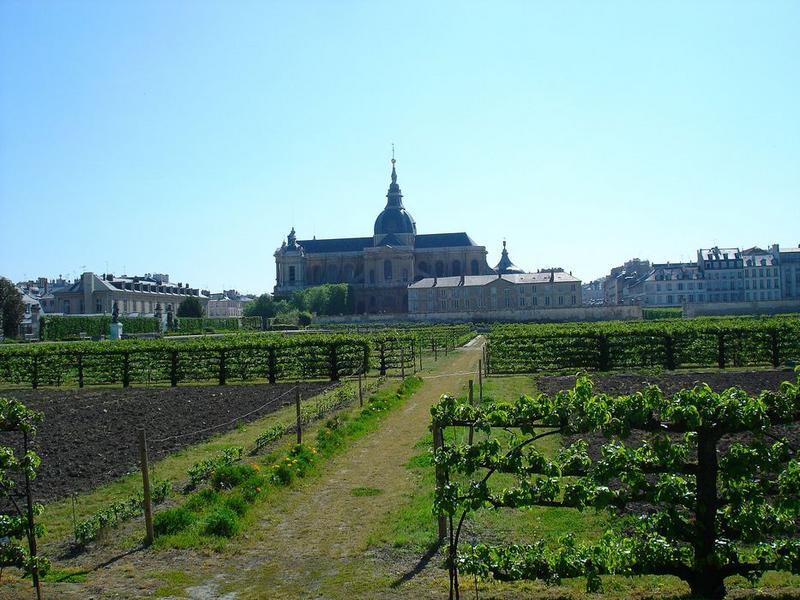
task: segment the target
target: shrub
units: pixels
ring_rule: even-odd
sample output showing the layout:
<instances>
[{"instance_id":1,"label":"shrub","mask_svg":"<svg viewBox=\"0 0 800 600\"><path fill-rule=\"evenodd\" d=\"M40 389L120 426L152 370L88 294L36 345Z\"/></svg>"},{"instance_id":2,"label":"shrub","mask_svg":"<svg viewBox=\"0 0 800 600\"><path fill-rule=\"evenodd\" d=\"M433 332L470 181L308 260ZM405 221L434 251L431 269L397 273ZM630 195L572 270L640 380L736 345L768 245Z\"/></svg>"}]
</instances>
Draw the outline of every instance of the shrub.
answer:
<instances>
[{"instance_id":1,"label":"shrub","mask_svg":"<svg viewBox=\"0 0 800 600\"><path fill-rule=\"evenodd\" d=\"M204 531L207 535L212 535L229 538L233 536L239 531L240 527L239 516L229 508L223 507L213 512L207 519L205 524Z\"/></svg>"},{"instance_id":2,"label":"shrub","mask_svg":"<svg viewBox=\"0 0 800 600\"><path fill-rule=\"evenodd\" d=\"M185 508L192 511L201 511L207 507L218 503L221 497L219 491L208 488L200 491L190 496L184 505Z\"/></svg>"},{"instance_id":3,"label":"shrub","mask_svg":"<svg viewBox=\"0 0 800 600\"><path fill-rule=\"evenodd\" d=\"M211 485L214 490L229 489L238 486L248 479L254 478L257 474L256 468L250 465L244 465L236 464L223 466L217 469L211 477Z\"/></svg>"},{"instance_id":4,"label":"shrub","mask_svg":"<svg viewBox=\"0 0 800 600\"><path fill-rule=\"evenodd\" d=\"M244 516L247 510L247 505L248 503L242 495L232 495L226 499L224 505L233 512L240 517Z\"/></svg>"},{"instance_id":5,"label":"shrub","mask_svg":"<svg viewBox=\"0 0 800 600\"><path fill-rule=\"evenodd\" d=\"M194 522L195 516L187 507L178 507L168 509L158 513L154 516L153 527L156 536L172 534L176 533L185 529Z\"/></svg>"},{"instance_id":6,"label":"shrub","mask_svg":"<svg viewBox=\"0 0 800 600\"><path fill-rule=\"evenodd\" d=\"M223 451L212 457L199 462L189 469L188 473L191 486L196 486L212 476L216 470L234 463L240 459L243 452L243 448L239 446L233 446L224 449Z\"/></svg>"}]
</instances>

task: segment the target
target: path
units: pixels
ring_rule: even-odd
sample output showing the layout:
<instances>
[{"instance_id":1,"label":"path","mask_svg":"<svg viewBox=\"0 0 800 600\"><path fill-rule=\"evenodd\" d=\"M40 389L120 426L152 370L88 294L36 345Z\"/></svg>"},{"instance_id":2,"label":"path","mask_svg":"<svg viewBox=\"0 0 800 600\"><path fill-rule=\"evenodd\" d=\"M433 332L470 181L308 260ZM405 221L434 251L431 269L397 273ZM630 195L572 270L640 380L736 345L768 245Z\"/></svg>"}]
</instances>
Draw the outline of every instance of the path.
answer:
<instances>
[{"instance_id":1,"label":"path","mask_svg":"<svg viewBox=\"0 0 800 600\"><path fill-rule=\"evenodd\" d=\"M458 393L475 370L482 351L481 343L474 343L434 362L430 358L423 376L424 383L406 403L386 416L378 430L353 443L348 449L325 464L320 475L289 490L261 509L263 513L255 526L234 543L232 551L220 554L191 551L137 552L92 574L86 584L61 587L62 597L101 598L137 598L151 595L169 573L174 582L172 598L243 600L261 598L334 598L420 597L419 593L390 587L409 567L372 556L367 550L369 535L385 521L387 514L407 500L416 487L415 475L404 466L421 450L414 445L425 435L430 421L430 408L443 393ZM382 493L374 496L352 496L352 490L358 487L378 488Z\"/></svg>"}]
</instances>

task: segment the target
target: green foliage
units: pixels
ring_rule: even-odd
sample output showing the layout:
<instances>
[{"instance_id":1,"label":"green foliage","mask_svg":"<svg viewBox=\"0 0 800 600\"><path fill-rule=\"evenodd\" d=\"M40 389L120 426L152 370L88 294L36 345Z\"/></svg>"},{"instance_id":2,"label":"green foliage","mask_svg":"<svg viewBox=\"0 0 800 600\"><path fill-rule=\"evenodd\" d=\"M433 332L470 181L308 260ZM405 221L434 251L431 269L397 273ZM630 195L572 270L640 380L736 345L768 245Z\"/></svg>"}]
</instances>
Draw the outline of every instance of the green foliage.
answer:
<instances>
[{"instance_id":1,"label":"green foliage","mask_svg":"<svg viewBox=\"0 0 800 600\"><path fill-rule=\"evenodd\" d=\"M155 514L153 521L153 527L155 535L158 536L178 533L191 525L195 520L195 514L190 510L185 507L175 507Z\"/></svg>"},{"instance_id":2,"label":"green foliage","mask_svg":"<svg viewBox=\"0 0 800 600\"><path fill-rule=\"evenodd\" d=\"M347 284L325 284L295 291L289 301L291 307L299 311L307 311L319 315L329 315L352 314L354 305L352 287Z\"/></svg>"},{"instance_id":3,"label":"green foliage","mask_svg":"<svg viewBox=\"0 0 800 600\"><path fill-rule=\"evenodd\" d=\"M297 323L299 326L306 327L310 325L312 321L312 316L310 312L304 311L300 311L297 315Z\"/></svg>"},{"instance_id":4,"label":"green foliage","mask_svg":"<svg viewBox=\"0 0 800 600\"><path fill-rule=\"evenodd\" d=\"M661 307L659 308L642 308L642 315L644 320L670 319L681 318L683 317L683 309L679 307Z\"/></svg>"},{"instance_id":5,"label":"green foliage","mask_svg":"<svg viewBox=\"0 0 800 600\"><path fill-rule=\"evenodd\" d=\"M262 294L254 300L248 303L244 308L244 315L247 317L256 317L271 318L275 316L276 312L275 302L270 294Z\"/></svg>"},{"instance_id":6,"label":"green foliage","mask_svg":"<svg viewBox=\"0 0 800 600\"><path fill-rule=\"evenodd\" d=\"M11 281L4 277L0 277L0 329L5 337L12 338L17 338L19 331L19 326L24 317L25 309L21 293Z\"/></svg>"},{"instance_id":7,"label":"green foliage","mask_svg":"<svg viewBox=\"0 0 800 600\"><path fill-rule=\"evenodd\" d=\"M185 334L196 334L226 332L232 332L244 330L259 330L261 326L261 322L260 317L204 317L200 318L188 317L183 317L177 320L177 326L172 333Z\"/></svg>"},{"instance_id":8,"label":"green foliage","mask_svg":"<svg viewBox=\"0 0 800 600\"><path fill-rule=\"evenodd\" d=\"M668 369L709 367L776 366L800 360L800 319L796 316L778 316L763 318L736 317L593 323L502 325L495 326L489 336L487 349L489 369L493 373L522 373L571 369L600 370L658 367Z\"/></svg>"},{"instance_id":9,"label":"green foliage","mask_svg":"<svg viewBox=\"0 0 800 600\"><path fill-rule=\"evenodd\" d=\"M186 317L195 318L200 318L204 316L204 309L202 304L198 298L194 296L189 296L181 301L177 310L176 316L180 318Z\"/></svg>"},{"instance_id":10,"label":"green foliage","mask_svg":"<svg viewBox=\"0 0 800 600\"><path fill-rule=\"evenodd\" d=\"M134 496L114 503L96 512L86 519L77 524L75 530L75 538L78 545L84 546L91 541L97 539L100 534L110 529L116 528L125 522L143 514L143 494L139 493ZM151 500L156 504L164 501L169 495L171 491L171 484L167 480L155 484L151 490Z\"/></svg>"},{"instance_id":11,"label":"green foliage","mask_svg":"<svg viewBox=\"0 0 800 600\"><path fill-rule=\"evenodd\" d=\"M112 343L78 342L61 344L11 345L0 347L0 382L35 386L73 384L146 384L237 380L246 381L261 378L272 381L323 378L337 379L342 376L366 372L370 348L369 340L366 336L335 334L311 334L291 336L258 333L233 335L217 338L199 338L183 341L169 339L147 340L124 340Z\"/></svg>"},{"instance_id":12,"label":"green foliage","mask_svg":"<svg viewBox=\"0 0 800 600\"><path fill-rule=\"evenodd\" d=\"M228 538L233 537L241 528L238 515L232 510L226 507L220 507L208 517L205 523L204 534Z\"/></svg>"},{"instance_id":13,"label":"green foliage","mask_svg":"<svg viewBox=\"0 0 800 600\"><path fill-rule=\"evenodd\" d=\"M109 335L110 325L112 319L111 315L41 315L40 322L42 339L48 341L55 341L78 340L82 334L94 338ZM153 317L120 317L119 321L123 326L123 334L159 333L160 329L159 320Z\"/></svg>"},{"instance_id":14,"label":"green foliage","mask_svg":"<svg viewBox=\"0 0 800 600\"><path fill-rule=\"evenodd\" d=\"M594 393L590 379L580 376L574 389L549 396L523 397L513 403L490 402L479 408L447 396L432 408L433 422L440 427L473 427L483 434L472 444L451 444L437 450L433 458L439 473L433 509L457 522L447 564L462 572L504 580L532 578L554 582L563 577L587 576L588 591L598 591L601 575L674 575L687 581L696 596L718 599L725 595L724 577L740 574L754 582L765 570L785 570L800 574L800 540L797 525L800 515L800 467L793 448L774 427L800 422L800 374L796 383L784 382L779 392L763 392L754 398L735 387L716 394L706 384L665 397L655 385L628 396L614 397ZM625 510L640 514L626 521L623 529L608 532L598 543L581 545L568 536L555 551L540 544L521 546L479 545L465 553L457 544L465 515L485 507L523 509L536 506ZM532 442L554 433L570 434L600 432L611 439L594 460L588 455L586 442L579 441L551 459L536 449ZM493 487L492 476L503 473L514 478L512 487ZM730 434L744 434L729 446L720 442Z\"/></svg>"},{"instance_id":15,"label":"green foliage","mask_svg":"<svg viewBox=\"0 0 800 600\"><path fill-rule=\"evenodd\" d=\"M6 567L16 567L26 573L45 574L49 567L49 560L35 554L31 542L43 533L42 527L35 524L34 518L44 512L41 504L32 504L32 509L29 514L22 511L18 502L21 497L31 501L26 488L19 490L20 483L35 479L41 462L40 457L34 452L27 449L27 441L36 434L37 426L42 422L43 414L32 410L17 400L0 397L0 432L9 433L22 433L26 442L23 447L22 457L18 457L13 447L0 445L0 495L4 504L12 506L15 511L0 515L0 570Z\"/></svg>"},{"instance_id":16,"label":"green foliage","mask_svg":"<svg viewBox=\"0 0 800 600\"><path fill-rule=\"evenodd\" d=\"M253 477L257 474L257 470L251 465L235 464L229 464L217 467L211 476L210 483L213 489L218 490L231 489L240 485L245 481Z\"/></svg>"},{"instance_id":17,"label":"green foliage","mask_svg":"<svg viewBox=\"0 0 800 600\"><path fill-rule=\"evenodd\" d=\"M224 449L216 455L210 458L201 461L191 467L188 472L190 486L195 487L210 478L219 470L234 464L241 459L244 449L240 446L233 446Z\"/></svg>"}]
</instances>

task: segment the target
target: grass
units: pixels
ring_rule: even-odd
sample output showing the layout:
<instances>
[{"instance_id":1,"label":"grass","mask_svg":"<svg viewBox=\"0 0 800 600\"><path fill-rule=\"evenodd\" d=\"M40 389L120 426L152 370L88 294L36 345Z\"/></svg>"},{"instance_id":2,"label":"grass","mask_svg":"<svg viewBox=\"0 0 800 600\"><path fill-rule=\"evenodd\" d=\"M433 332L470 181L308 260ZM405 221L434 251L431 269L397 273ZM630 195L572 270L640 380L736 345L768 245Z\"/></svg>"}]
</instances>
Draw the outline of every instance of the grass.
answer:
<instances>
[{"instance_id":1,"label":"grass","mask_svg":"<svg viewBox=\"0 0 800 600\"><path fill-rule=\"evenodd\" d=\"M376 496L382 494L383 490L376 488L366 486L362 487L356 487L351 490L351 495L357 497L361 497Z\"/></svg>"},{"instance_id":2,"label":"grass","mask_svg":"<svg viewBox=\"0 0 800 600\"><path fill-rule=\"evenodd\" d=\"M562 536L571 532L582 540L590 541L600 537L604 531L617 523L617 518L609 513L561 508L536 507L526 510L480 510L468 516L462 538L465 543L491 542L498 543L528 543L543 539L547 545L556 545ZM421 555L435 547L437 540L436 520L432 512L435 477L431 454L432 436L428 433L415 444L420 451L405 466L416 479L416 489L405 503L390 514L368 540L373 550L389 547L403 554ZM654 576L630 578L615 576L604 578L603 598L618 600L640 598L688 598L688 586L676 577ZM505 583L490 581L480 583L482 597L513 598L524 596L547 599L592 598L598 596L585 593L585 578L574 578L550 587L539 581ZM727 581L732 598L800 598L800 577L783 572L771 572L764 575L755 587L737 576ZM484 402L494 399L512 401L522 394L537 393L534 377L527 375L487 378L484 382ZM557 435L539 441L537 448L550 457L560 449L561 441ZM451 430L446 433L446 443L462 442L466 432ZM495 486L512 485L513 478L495 476L492 480ZM462 591L472 590L473 580L462 581ZM418 584L430 586L430 582Z\"/></svg>"}]
</instances>

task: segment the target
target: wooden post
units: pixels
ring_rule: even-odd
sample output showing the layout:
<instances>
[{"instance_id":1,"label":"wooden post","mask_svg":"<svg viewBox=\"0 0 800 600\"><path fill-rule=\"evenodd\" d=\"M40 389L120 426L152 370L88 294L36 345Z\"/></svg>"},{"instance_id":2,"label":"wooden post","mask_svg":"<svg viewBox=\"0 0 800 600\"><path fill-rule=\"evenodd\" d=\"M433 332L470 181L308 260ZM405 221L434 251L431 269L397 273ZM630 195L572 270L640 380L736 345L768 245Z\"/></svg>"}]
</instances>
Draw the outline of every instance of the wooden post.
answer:
<instances>
[{"instance_id":1,"label":"wooden post","mask_svg":"<svg viewBox=\"0 0 800 600\"><path fill-rule=\"evenodd\" d=\"M447 535L447 516L443 513L438 513L438 539L440 542L446 539ZM434 452L443 446L443 433L438 424L434 421L433 426L433 444ZM445 478L444 467L437 465L435 471L436 483L437 487L444 485L446 477Z\"/></svg>"},{"instance_id":2,"label":"wooden post","mask_svg":"<svg viewBox=\"0 0 800 600\"><path fill-rule=\"evenodd\" d=\"M79 388L84 388L84 381L83 366L82 355L80 352L77 357L78 363L77 362L78 374L78 382Z\"/></svg>"},{"instance_id":3,"label":"wooden post","mask_svg":"<svg viewBox=\"0 0 800 600\"><path fill-rule=\"evenodd\" d=\"M144 513L146 530L145 545L152 545L154 538L152 508L152 502L149 475L149 468L145 428L139 430L139 446L143 485L143 495Z\"/></svg>"},{"instance_id":4,"label":"wooden post","mask_svg":"<svg viewBox=\"0 0 800 600\"><path fill-rule=\"evenodd\" d=\"M34 354L33 356L32 375L31 382L33 390L38 388L38 354Z\"/></svg>"},{"instance_id":5,"label":"wooden post","mask_svg":"<svg viewBox=\"0 0 800 600\"><path fill-rule=\"evenodd\" d=\"M422 371L423 369L423 347L421 339L419 342L419 370Z\"/></svg>"},{"instance_id":6,"label":"wooden post","mask_svg":"<svg viewBox=\"0 0 800 600\"><path fill-rule=\"evenodd\" d=\"M482 404L483 402L483 366L482 361L483 360L479 359L478 373L479 391L479 403Z\"/></svg>"},{"instance_id":7,"label":"wooden post","mask_svg":"<svg viewBox=\"0 0 800 600\"><path fill-rule=\"evenodd\" d=\"M178 382L178 375L177 371L178 363L178 357L177 350L170 350L170 383L171 387L176 387Z\"/></svg>"},{"instance_id":8,"label":"wooden post","mask_svg":"<svg viewBox=\"0 0 800 600\"><path fill-rule=\"evenodd\" d=\"M401 347L400 360L401 358L401 379L405 379L405 353L404 348Z\"/></svg>"},{"instance_id":9,"label":"wooden post","mask_svg":"<svg viewBox=\"0 0 800 600\"><path fill-rule=\"evenodd\" d=\"M297 444L302 444L301 405L301 395L299 389L296 388L295 400L296 408L296 418L297 440Z\"/></svg>"},{"instance_id":10,"label":"wooden post","mask_svg":"<svg viewBox=\"0 0 800 600\"><path fill-rule=\"evenodd\" d=\"M218 377L218 382L220 386L226 385L226 355L225 350L220 350L219 370Z\"/></svg>"},{"instance_id":11,"label":"wooden post","mask_svg":"<svg viewBox=\"0 0 800 600\"><path fill-rule=\"evenodd\" d=\"M434 339L432 343L433 345L434 358L435 362L438 361L438 356L437 351L436 340Z\"/></svg>"},{"instance_id":12,"label":"wooden post","mask_svg":"<svg viewBox=\"0 0 800 600\"><path fill-rule=\"evenodd\" d=\"M122 384L124 388L129 387L130 383L130 355L128 351L123 352L123 365Z\"/></svg>"},{"instance_id":13,"label":"wooden post","mask_svg":"<svg viewBox=\"0 0 800 600\"><path fill-rule=\"evenodd\" d=\"M468 401L470 406L474 406L474 402L473 381L471 378L468 385ZM468 444L471 445L473 444L474 428L471 424L469 428L468 440Z\"/></svg>"},{"instance_id":14,"label":"wooden post","mask_svg":"<svg viewBox=\"0 0 800 600\"><path fill-rule=\"evenodd\" d=\"M27 513L27 532L30 556L35 559L37 556L36 531L34 523L34 515L32 495L30 487L30 479L27 468L24 473L26 495ZM37 600L41 600L42 596L41 589L41 583L39 577L39 571L35 560L32 566L31 573L33 585L36 590ZM23 447L24 455L28 455L28 433L23 430Z\"/></svg>"},{"instance_id":15,"label":"wooden post","mask_svg":"<svg viewBox=\"0 0 800 600\"><path fill-rule=\"evenodd\" d=\"M358 386L359 406L363 408L363 395L362 380L360 372L358 375Z\"/></svg>"}]
</instances>

